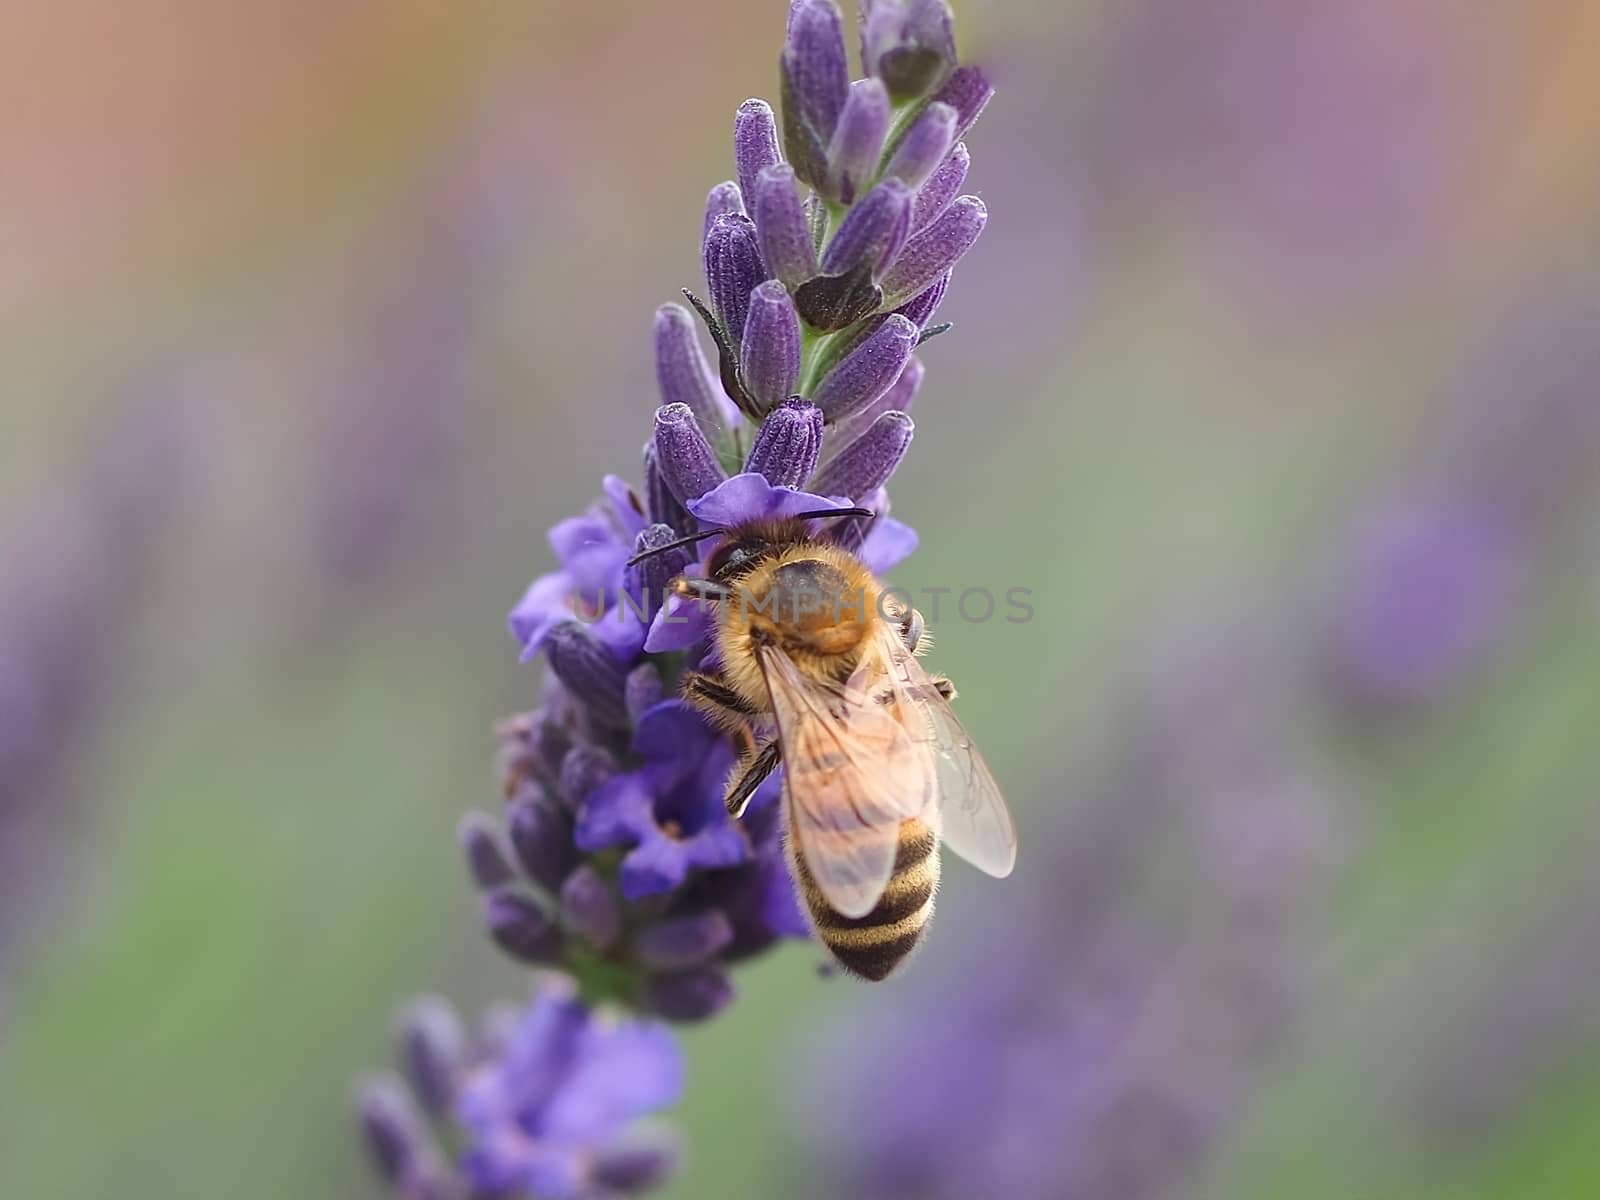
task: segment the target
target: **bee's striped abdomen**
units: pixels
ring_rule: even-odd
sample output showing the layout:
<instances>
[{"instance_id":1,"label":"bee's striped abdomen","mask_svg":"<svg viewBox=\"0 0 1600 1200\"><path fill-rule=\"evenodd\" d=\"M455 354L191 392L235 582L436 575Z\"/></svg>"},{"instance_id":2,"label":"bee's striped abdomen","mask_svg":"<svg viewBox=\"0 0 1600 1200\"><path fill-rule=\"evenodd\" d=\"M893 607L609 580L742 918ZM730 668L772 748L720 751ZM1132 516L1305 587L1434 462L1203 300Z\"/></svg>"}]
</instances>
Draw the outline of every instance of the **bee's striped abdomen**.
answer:
<instances>
[{"instance_id":1,"label":"bee's striped abdomen","mask_svg":"<svg viewBox=\"0 0 1600 1200\"><path fill-rule=\"evenodd\" d=\"M934 896L939 879L940 862L937 837L921 820L911 819L901 823L893 873L875 908L863 917L848 918L831 909L799 854L792 855L797 882L819 939L844 969L874 982L886 978L918 944L932 915Z\"/></svg>"}]
</instances>

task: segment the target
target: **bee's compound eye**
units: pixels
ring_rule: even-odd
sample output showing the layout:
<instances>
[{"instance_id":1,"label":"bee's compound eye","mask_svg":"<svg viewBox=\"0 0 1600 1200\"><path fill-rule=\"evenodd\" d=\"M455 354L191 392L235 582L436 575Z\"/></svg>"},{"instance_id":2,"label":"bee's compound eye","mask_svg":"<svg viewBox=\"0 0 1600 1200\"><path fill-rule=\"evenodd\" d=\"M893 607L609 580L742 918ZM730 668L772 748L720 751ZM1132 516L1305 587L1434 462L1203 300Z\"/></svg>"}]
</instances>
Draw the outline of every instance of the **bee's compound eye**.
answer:
<instances>
[{"instance_id":1,"label":"bee's compound eye","mask_svg":"<svg viewBox=\"0 0 1600 1200\"><path fill-rule=\"evenodd\" d=\"M719 579L747 564L752 554L743 546L737 543L726 543L718 548L709 559L707 567L708 574L714 579Z\"/></svg>"}]
</instances>

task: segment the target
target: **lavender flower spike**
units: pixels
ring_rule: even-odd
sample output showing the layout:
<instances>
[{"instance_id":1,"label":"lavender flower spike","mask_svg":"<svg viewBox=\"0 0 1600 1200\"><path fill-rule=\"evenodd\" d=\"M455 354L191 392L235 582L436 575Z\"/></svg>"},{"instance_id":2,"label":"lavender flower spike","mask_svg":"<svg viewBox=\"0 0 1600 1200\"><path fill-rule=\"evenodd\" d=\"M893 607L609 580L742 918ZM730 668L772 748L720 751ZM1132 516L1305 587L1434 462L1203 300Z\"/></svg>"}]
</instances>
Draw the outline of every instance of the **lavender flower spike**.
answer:
<instances>
[{"instance_id":1,"label":"lavender flower spike","mask_svg":"<svg viewBox=\"0 0 1600 1200\"><path fill-rule=\"evenodd\" d=\"M792 393L801 367L801 334L799 320L792 298L780 280L769 280L755 288L751 295L741 351L741 378L747 392L755 401L760 411L765 413Z\"/></svg>"},{"instance_id":2,"label":"lavender flower spike","mask_svg":"<svg viewBox=\"0 0 1600 1200\"><path fill-rule=\"evenodd\" d=\"M899 179L887 179L877 186L852 209L826 247L822 262L824 272L829 275L842 275L864 265L869 269L874 279L880 278L884 270L907 243L913 191Z\"/></svg>"},{"instance_id":3,"label":"lavender flower spike","mask_svg":"<svg viewBox=\"0 0 1600 1200\"><path fill-rule=\"evenodd\" d=\"M890 411L879 416L859 439L848 446L821 471L811 485L818 493L859 499L868 495L886 483L908 451L914 432L914 423L905 413Z\"/></svg>"},{"instance_id":4,"label":"lavender flower spike","mask_svg":"<svg viewBox=\"0 0 1600 1200\"><path fill-rule=\"evenodd\" d=\"M794 168L786 163L778 163L763 170L753 185L751 196L751 212L757 228L759 247L767 268L790 288L797 287L819 272L816 251L798 192Z\"/></svg>"},{"instance_id":5,"label":"lavender flower spike","mask_svg":"<svg viewBox=\"0 0 1600 1200\"><path fill-rule=\"evenodd\" d=\"M680 502L686 503L712 490L725 476L710 445L696 423L692 412L686 404L667 404L656 411L653 443L658 468L666 485Z\"/></svg>"},{"instance_id":6,"label":"lavender flower spike","mask_svg":"<svg viewBox=\"0 0 1600 1200\"><path fill-rule=\"evenodd\" d=\"M865 184L875 176L890 123L889 97L882 83L874 79L853 82L829 147L825 192L832 198L846 205L853 203Z\"/></svg>"},{"instance_id":7,"label":"lavender flower spike","mask_svg":"<svg viewBox=\"0 0 1600 1200\"><path fill-rule=\"evenodd\" d=\"M833 0L793 0L789 14L787 38L780 62L782 94L784 149L799 178L817 188L825 183L827 152L849 93L849 71L840 13Z\"/></svg>"},{"instance_id":8,"label":"lavender flower spike","mask_svg":"<svg viewBox=\"0 0 1600 1200\"><path fill-rule=\"evenodd\" d=\"M987 211L982 201L971 195L957 200L938 220L910 240L882 281L886 304L896 307L912 299L931 286L960 259L979 237L987 221Z\"/></svg>"},{"instance_id":9,"label":"lavender flower spike","mask_svg":"<svg viewBox=\"0 0 1600 1200\"><path fill-rule=\"evenodd\" d=\"M895 150L885 170L885 176L897 178L913 188L920 187L946 159L954 142L957 113L950 105L934 101L919 115Z\"/></svg>"},{"instance_id":10,"label":"lavender flower spike","mask_svg":"<svg viewBox=\"0 0 1600 1200\"><path fill-rule=\"evenodd\" d=\"M731 737L680 696L684 672L708 661L709 617L671 586L680 575L702 576L715 543L690 536L860 503L876 516L829 523L828 535L882 574L915 549L916 531L889 516L888 480L912 441L909 408L924 374L912 353L959 257L982 229L983 205L959 193L969 158L956 140L989 95L981 74L958 70L945 0L862 0L863 59L870 77L852 87L837 0L793 0L780 65L783 160L774 113L762 100L747 100L734 116L734 179L710 190L700 237L707 301L684 292L717 347L709 363L688 310L672 303L656 311L653 342L660 402L635 483L607 474L596 503L550 530L555 569L536 578L508 618L524 659L545 660L543 701L498 725L503 814L467 816L460 835L490 941L541 979L521 1014L500 1012L474 1038L441 1000L419 1003L402 1023L399 1055L406 1081L389 1074L361 1092L361 1120L380 1176L394 1200L619 1200L663 1183L680 1159L676 1142L641 1119L674 1100L682 1087L683 1062L665 1021L707 1021L735 998L734 967L787 939L810 937L784 851L780 772L768 777L735 820L722 801L738 752Z\"/></svg>"},{"instance_id":11,"label":"lavender flower spike","mask_svg":"<svg viewBox=\"0 0 1600 1200\"><path fill-rule=\"evenodd\" d=\"M837 422L871 404L892 386L911 357L919 336L918 328L903 316L890 315L877 330L852 351L822 379L812 398L829 422Z\"/></svg>"},{"instance_id":12,"label":"lavender flower spike","mask_svg":"<svg viewBox=\"0 0 1600 1200\"><path fill-rule=\"evenodd\" d=\"M727 398L703 354L690 312L681 305L669 303L657 309L654 330L657 385L662 405L684 404L691 410L702 432L713 440L738 422L738 411Z\"/></svg>"},{"instance_id":13,"label":"lavender flower spike","mask_svg":"<svg viewBox=\"0 0 1600 1200\"><path fill-rule=\"evenodd\" d=\"M744 470L762 474L773 486L800 489L814 473L821 449L824 423L821 411L800 397L794 397L772 410L758 431Z\"/></svg>"},{"instance_id":14,"label":"lavender flower spike","mask_svg":"<svg viewBox=\"0 0 1600 1200\"><path fill-rule=\"evenodd\" d=\"M754 193L757 179L763 170L781 161L776 124L772 109L764 100L752 98L740 105L735 117L734 134L735 158L738 187L747 204Z\"/></svg>"}]
</instances>

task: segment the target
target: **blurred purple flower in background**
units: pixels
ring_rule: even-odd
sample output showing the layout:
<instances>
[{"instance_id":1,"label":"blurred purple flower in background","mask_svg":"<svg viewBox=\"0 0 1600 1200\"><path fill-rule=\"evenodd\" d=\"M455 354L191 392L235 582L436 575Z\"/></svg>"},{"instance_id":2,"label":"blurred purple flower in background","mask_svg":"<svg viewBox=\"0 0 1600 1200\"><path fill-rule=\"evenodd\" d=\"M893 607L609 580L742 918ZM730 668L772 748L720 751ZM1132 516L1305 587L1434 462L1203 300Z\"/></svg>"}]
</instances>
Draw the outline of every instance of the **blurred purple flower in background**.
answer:
<instances>
[{"instance_id":1,"label":"blurred purple flower in background","mask_svg":"<svg viewBox=\"0 0 1600 1200\"><path fill-rule=\"evenodd\" d=\"M124 410L95 441L82 472L41 499L26 524L13 531L17 540L0 583L0 879L5 879L5 903L0 906L0 964L8 957L9 943L51 856L40 854L40 842L55 836L52 827L72 819L76 806L56 791L68 758L114 693L117 655L139 616L139 592L151 569L155 545L183 483L188 412L179 380L162 377L129 385Z\"/></svg>"},{"instance_id":2,"label":"blurred purple flower in background","mask_svg":"<svg viewBox=\"0 0 1600 1200\"><path fill-rule=\"evenodd\" d=\"M1379 490L1376 503L1353 529L1338 566L1330 618L1328 655L1347 699L1383 713L1395 705L1416 705L1440 699L1487 662L1516 632L1520 617L1537 596L1541 581L1560 574L1573 550L1567 530L1584 528L1600 495L1600 406L1595 399L1600 370L1600 344L1594 335L1600 309L1593 293L1556 290L1505 321L1470 359L1461 379L1453 383L1426 462L1414 477Z\"/></svg>"},{"instance_id":3,"label":"blurred purple flower in background","mask_svg":"<svg viewBox=\"0 0 1600 1200\"><path fill-rule=\"evenodd\" d=\"M570 976L570 992L541 992L514 1032L464 1066L412 1069L409 1091L387 1078L362 1090L362 1116L380 1173L398 1195L602 1196L637 1191L660 1181L673 1161L668 1150L612 1145L624 1122L672 1102L680 1073L672 1040L658 1022L711 1018L733 998L730 967L786 938L807 936L781 849L776 774L757 792L745 817L734 823L721 800L734 749L675 693L680 674L707 654L705 621L666 596L675 576L705 570L675 539L760 518L869 504L874 515L833 522L825 531L883 572L915 548L915 532L888 517L887 484L913 439L909 408L924 374L915 355L956 264L983 231L987 210L976 197L958 195L971 159L961 140L993 93L983 73L957 64L944 0L876 0L866 8L862 47L870 78L851 84L841 16L833 0L793 0L781 63L782 121L759 99L741 104L734 119L735 177L710 191L701 241L706 298L684 293L715 346L715 366L703 353L690 310L672 303L657 311L654 335L660 401L637 487L608 476L602 502L550 532L558 569L535 580L507 619L524 657L548 666L542 705L503 724L504 816L468 815L460 835L491 939L514 960ZM433 1117L441 1140L416 1113L419 1105ZM415 1065L419 1034L401 1052ZM457 1047L466 1041L455 1031L436 1040ZM641 1014L612 1025L616 1009ZM463 1062L441 1050L428 1061ZM465 1147L453 1162L441 1146Z\"/></svg>"}]
</instances>

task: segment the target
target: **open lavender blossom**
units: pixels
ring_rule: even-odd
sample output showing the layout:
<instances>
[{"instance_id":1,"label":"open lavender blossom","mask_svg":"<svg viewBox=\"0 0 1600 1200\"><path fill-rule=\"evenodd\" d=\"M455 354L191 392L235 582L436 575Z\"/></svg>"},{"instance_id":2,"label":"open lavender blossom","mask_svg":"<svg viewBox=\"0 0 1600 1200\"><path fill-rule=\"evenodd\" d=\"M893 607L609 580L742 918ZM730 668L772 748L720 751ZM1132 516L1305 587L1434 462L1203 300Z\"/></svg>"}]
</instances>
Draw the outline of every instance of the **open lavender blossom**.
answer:
<instances>
[{"instance_id":1,"label":"open lavender blossom","mask_svg":"<svg viewBox=\"0 0 1600 1200\"><path fill-rule=\"evenodd\" d=\"M597 503L549 532L556 567L534 580L507 619L524 661L544 660L543 702L501 724L504 812L468 814L459 835L490 939L511 958L568 981L540 989L529 1011L471 1055L459 1031L434 1039L441 1048L405 1087L385 1077L362 1092L361 1115L380 1174L398 1196L604 1197L641 1191L669 1175L674 1155L658 1142L630 1142L631 1121L673 1101L682 1075L665 1024L713 1018L734 996L731 967L785 939L808 936L782 850L776 774L735 822L723 806L723 787L736 755L730 741L676 696L679 677L707 654L706 616L668 591L675 576L700 572L710 541L629 561L687 535L764 518L859 505L874 515L814 524L882 574L915 549L916 533L888 516L887 485L913 440L909 410L925 372L914 351L942 328L930 324L956 264L980 235L988 214L977 197L959 195L971 160L962 138L993 91L982 72L958 65L945 0L872 0L863 11L861 57L868 77L852 84L841 15L834 0L793 0L781 60L781 117L759 98L740 104L733 121L733 178L710 189L700 230L704 285L656 311L653 331L659 401L633 484L607 475ZM415 1067L421 1042L413 1036L401 1055Z\"/></svg>"}]
</instances>

